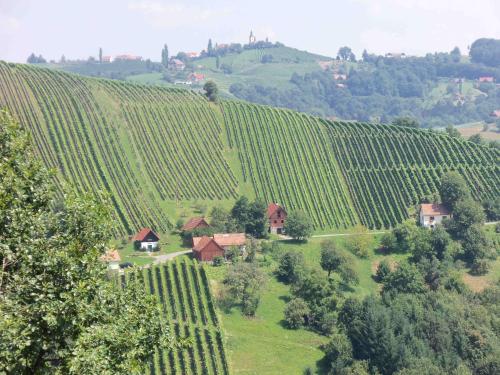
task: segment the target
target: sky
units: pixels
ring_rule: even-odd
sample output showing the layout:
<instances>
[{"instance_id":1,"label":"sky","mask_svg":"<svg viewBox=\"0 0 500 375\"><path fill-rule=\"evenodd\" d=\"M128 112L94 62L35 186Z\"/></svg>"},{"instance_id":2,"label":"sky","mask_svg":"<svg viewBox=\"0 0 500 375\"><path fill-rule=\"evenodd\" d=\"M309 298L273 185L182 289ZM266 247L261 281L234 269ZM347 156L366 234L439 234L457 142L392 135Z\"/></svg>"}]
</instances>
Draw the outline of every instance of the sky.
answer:
<instances>
[{"instance_id":1,"label":"sky","mask_svg":"<svg viewBox=\"0 0 500 375\"><path fill-rule=\"evenodd\" d=\"M63 54L69 59L96 57L101 46L105 56L128 53L159 61L163 44L168 43L170 54L182 51L199 51L205 48L209 38L218 43L238 42L245 43L248 39L249 30L253 30L259 40L267 38L299 49L334 57L341 46L349 45L359 57L364 48L371 53L402 52L413 55L423 55L428 52L449 51L457 45L464 54L472 42L481 37L500 38L500 0L263 0L67 0L0 0L0 61L24 62L30 53L42 54L45 58L58 60Z\"/></svg>"}]
</instances>

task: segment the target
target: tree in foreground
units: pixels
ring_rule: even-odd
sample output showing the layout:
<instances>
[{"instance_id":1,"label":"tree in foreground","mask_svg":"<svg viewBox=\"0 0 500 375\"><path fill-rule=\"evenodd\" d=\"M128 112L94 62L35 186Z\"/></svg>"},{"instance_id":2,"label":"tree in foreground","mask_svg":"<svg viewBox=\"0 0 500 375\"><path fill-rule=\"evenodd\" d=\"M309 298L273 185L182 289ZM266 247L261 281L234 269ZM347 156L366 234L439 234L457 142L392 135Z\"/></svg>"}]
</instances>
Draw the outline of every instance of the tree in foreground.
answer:
<instances>
[{"instance_id":1,"label":"tree in foreground","mask_svg":"<svg viewBox=\"0 0 500 375\"><path fill-rule=\"evenodd\" d=\"M106 268L99 260L105 249L108 233L109 211L89 195L78 196L73 193L66 193L63 200L54 203L52 178L31 152L28 137L4 110L0 115L0 261L1 266L0 281L0 373L25 374L57 373L66 374L121 374L142 373L144 365L158 347L169 345L172 339L162 319L159 307L154 297L146 295L142 288L132 286L123 290L108 280Z\"/></svg>"},{"instance_id":2,"label":"tree in foreground","mask_svg":"<svg viewBox=\"0 0 500 375\"><path fill-rule=\"evenodd\" d=\"M218 87L214 81L209 80L204 84L203 88L205 92L205 96L212 102L218 102Z\"/></svg>"},{"instance_id":3,"label":"tree in foreground","mask_svg":"<svg viewBox=\"0 0 500 375\"><path fill-rule=\"evenodd\" d=\"M285 233L290 236L296 240L305 240L311 236L313 232L313 224L311 219L308 214L301 210L292 210L286 219L284 226Z\"/></svg>"}]
</instances>

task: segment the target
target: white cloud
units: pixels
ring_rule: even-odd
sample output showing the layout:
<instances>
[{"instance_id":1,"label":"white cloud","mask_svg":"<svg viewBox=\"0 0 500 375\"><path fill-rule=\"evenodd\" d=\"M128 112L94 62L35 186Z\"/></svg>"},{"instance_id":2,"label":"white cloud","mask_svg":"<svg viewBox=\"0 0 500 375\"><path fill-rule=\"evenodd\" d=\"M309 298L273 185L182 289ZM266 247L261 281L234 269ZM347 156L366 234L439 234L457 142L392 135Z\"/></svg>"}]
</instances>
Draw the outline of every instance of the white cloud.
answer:
<instances>
[{"instance_id":1,"label":"white cloud","mask_svg":"<svg viewBox=\"0 0 500 375\"><path fill-rule=\"evenodd\" d=\"M196 5L187 5L180 3L167 3L156 1L140 0L142 1L133 1L128 4L128 10L143 14L154 27L164 29L172 29L178 27L209 23L220 19L221 17L229 15L231 12L229 8L218 9L206 8Z\"/></svg>"}]
</instances>

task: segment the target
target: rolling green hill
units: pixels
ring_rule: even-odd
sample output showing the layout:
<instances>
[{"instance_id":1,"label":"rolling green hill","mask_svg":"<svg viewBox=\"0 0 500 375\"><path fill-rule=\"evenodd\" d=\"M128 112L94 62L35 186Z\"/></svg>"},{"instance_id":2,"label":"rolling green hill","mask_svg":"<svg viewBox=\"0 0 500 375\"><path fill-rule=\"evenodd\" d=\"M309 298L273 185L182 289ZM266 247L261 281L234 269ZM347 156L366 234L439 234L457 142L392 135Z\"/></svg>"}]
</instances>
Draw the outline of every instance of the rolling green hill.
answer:
<instances>
[{"instance_id":1,"label":"rolling green hill","mask_svg":"<svg viewBox=\"0 0 500 375\"><path fill-rule=\"evenodd\" d=\"M289 209L302 208L310 214L318 230L340 230L361 223L373 228L390 227L408 217L408 208L436 190L439 177L445 170L456 169L465 177L478 201L500 195L499 151L449 137L444 134L414 129L357 123L332 122L292 111L234 101L223 101L217 105L208 102L202 95L186 90L137 85L117 81L88 78L53 70L15 64L0 63L0 105L5 106L30 130L38 153L46 165L59 171L56 177L59 184L68 181L81 191L101 189L109 192L115 209L117 235L129 234L143 226L150 226L161 232L166 231L189 205L195 202L230 205L240 193L282 203Z\"/></svg>"}]
</instances>

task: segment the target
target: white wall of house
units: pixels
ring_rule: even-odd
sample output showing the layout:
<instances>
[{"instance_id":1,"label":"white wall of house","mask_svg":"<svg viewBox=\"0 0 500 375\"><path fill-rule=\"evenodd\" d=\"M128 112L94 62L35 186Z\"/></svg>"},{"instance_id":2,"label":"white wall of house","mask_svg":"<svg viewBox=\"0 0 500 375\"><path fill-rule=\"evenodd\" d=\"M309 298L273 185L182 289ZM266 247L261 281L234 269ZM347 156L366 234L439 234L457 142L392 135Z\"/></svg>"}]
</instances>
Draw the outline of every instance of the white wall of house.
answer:
<instances>
[{"instance_id":1,"label":"white wall of house","mask_svg":"<svg viewBox=\"0 0 500 375\"><path fill-rule=\"evenodd\" d=\"M153 250L157 248L158 246L158 242L141 242L140 250Z\"/></svg>"},{"instance_id":2,"label":"white wall of house","mask_svg":"<svg viewBox=\"0 0 500 375\"><path fill-rule=\"evenodd\" d=\"M121 262L117 261L112 261L108 263L108 269L111 270L119 270L119 263Z\"/></svg>"},{"instance_id":3,"label":"white wall of house","mask_svg":"<svg viewBox=\"0 0 500 375\"><path fill-rule=\"evenodd\" d=\"M423 215L421 212L420 217L420 223L423 227L432 228L436 225L441 224L443 220L444 219L449 217L449 215L432 215L434 216L428 215Z\"/></svg>"}]
</instances>

